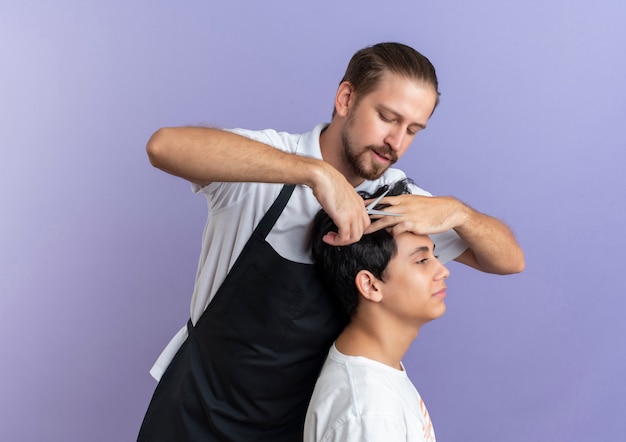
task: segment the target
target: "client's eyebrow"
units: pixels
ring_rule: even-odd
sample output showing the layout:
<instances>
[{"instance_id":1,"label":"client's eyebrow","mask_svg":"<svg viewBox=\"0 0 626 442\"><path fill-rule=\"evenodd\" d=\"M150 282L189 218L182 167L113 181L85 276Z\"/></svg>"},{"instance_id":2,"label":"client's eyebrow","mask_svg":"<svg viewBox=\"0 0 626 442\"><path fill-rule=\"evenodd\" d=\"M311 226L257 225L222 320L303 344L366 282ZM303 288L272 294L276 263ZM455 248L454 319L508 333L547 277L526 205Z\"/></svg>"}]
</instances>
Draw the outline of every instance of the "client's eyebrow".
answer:
<instances>
[{"instance_id":1,"label":"client's eyebrow","mask_svg":"<svg viewBox=\"0 0 626 442\"><path fill-rule=\"evenodd\" d=\"M417 248L410 253L409 256L412 256L419 253L425 252L429 252L430 250L431 249L427 246L423 246ZM434 251L434 246L433 249Z\"/></svg>"}]
</instances>

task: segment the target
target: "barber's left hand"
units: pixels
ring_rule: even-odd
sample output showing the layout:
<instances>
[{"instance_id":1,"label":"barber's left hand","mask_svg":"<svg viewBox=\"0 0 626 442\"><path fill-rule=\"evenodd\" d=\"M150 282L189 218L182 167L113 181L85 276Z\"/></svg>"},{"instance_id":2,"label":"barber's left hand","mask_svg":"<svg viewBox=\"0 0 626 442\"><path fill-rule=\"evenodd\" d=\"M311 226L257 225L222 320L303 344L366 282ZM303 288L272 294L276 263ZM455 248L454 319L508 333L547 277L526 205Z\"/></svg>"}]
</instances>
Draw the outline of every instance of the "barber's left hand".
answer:
<instances>
[{"instance_id":1,"label":"barber's left hand","mask_svg":"<svg viewBox=\"0 0 626 442\"><path fill-rule=\"evenodd\" d=\"M454 197L432 197L417 195L407 194L383 198L379 203L388 205L382 211L401 214L401 216L372 216L373 221L363 234L368 234L386 227L394 236L404 232L427 235L441 233L462 225L466 221L468 214L468 207Z\"/></svg>"}]
</instances>

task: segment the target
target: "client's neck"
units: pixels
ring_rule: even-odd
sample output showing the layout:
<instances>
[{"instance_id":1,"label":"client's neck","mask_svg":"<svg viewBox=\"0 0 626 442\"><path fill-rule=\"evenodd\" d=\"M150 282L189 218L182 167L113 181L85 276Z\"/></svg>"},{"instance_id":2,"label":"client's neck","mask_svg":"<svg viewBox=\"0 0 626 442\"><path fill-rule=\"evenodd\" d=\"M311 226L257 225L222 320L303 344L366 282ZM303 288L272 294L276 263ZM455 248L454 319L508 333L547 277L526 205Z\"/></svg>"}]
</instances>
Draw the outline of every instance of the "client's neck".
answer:
<instances>
[{"instance_id":1,"label":"client's neck","mask_svg":"<svg viewBox=\"0 0 626 442\"><path fill-rule=\"evenodd\" d=\"M366 318L359 317L357 313L336 340L336 347L341 353L351 356L362 356L382 363L401 370L401 361L419 332L419 327L414 327L370 317Z\"/></svg>"}]
</instances>

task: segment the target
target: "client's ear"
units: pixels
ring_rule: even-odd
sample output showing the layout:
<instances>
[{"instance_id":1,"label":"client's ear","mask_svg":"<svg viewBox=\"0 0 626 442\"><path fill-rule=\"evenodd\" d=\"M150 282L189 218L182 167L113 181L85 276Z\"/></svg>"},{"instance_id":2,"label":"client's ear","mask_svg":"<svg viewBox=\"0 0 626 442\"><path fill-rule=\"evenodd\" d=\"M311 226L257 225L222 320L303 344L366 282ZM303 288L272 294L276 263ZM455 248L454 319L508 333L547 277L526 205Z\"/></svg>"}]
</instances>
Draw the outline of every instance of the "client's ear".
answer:
<instances>
[{"instance_id":1,"label":"client's ear","mask_svg":"<svg viewBox=\"0 0 626 442\"><path fill-rule=\"evenodd\" d=\"M361 295L368 300L374 302L382 302L382 293L380 285L381 281L377 278L369 271L365 270L360 270L357 274L355 278L355 282L357 289Z\"/></svg>"}]
</instances>

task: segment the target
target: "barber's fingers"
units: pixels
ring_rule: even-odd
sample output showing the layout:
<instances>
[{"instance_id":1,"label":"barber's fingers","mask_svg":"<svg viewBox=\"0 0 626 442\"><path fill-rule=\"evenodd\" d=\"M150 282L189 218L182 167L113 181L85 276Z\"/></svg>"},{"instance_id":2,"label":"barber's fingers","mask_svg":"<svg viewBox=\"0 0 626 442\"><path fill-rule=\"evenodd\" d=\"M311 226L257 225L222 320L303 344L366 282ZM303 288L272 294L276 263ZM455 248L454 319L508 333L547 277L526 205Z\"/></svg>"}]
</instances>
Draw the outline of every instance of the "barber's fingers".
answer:
<instances>
[{"instance_id":1,"label":"barber's fingers","mask_svg":"<svg viewBox=\"0 0 626 442\"><path fill-rule=\"evenodd\" d=\"M435 197L415 195L402 195L384 198L384 202L389 205L383 211L402 214L398 216L378 216L364 232L365 235L384 228L395 235L405 232L428 235L445 232L462 224L465 219L465 206L455 198L449 197Z\"/></svg>"},{"instance_id":2,"label":"barber's fingers","mask_svg":"<svg viewBox=\"0 0 626 442\"><path fill-rule=\"evenodd\" d=\"M337 219L333 219L338 228L338 232L329 232L322 238L326 243L337 246L350 244L359 241L370 224L370 220L363 206L356 208L349 213L343 212Z\"/></svg>"},{"instance_id":3,"label":"barber's fingers","mask_svg":"<svg viewBox=\"0 0 626 442\"><path fill-rule=\"evenodd\" d=\"M316 164L321 167L315 175L315 179L311 187L314 195L322 207L334 222L338 229L337 233L324 235L323 241L333 245L344 245L353 243L359 240L370 223L370 219L366 212L364 201L342 174L332 166L322 161Z\"/></svg>"}]
</instances>

